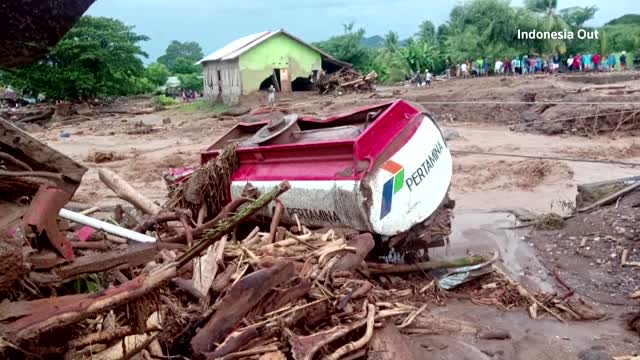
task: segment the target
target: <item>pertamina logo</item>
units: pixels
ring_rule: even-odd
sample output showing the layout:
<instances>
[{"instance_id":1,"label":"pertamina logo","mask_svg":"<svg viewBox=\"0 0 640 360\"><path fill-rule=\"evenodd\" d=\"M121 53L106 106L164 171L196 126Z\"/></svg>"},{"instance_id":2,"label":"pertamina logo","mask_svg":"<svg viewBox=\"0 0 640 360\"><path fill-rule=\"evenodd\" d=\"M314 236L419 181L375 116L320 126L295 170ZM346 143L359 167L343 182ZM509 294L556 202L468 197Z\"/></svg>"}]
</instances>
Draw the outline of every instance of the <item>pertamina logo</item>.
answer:
<instances>
[{"instance_id":1,"label":"pertamina logo","mask_svg":"<svg viewBox=\"0 0 640 360\"><path fill-rule=\"evenodd\" d=\"M382 202L380 215L380 219L382 219L391 211L393 195L399 191L403 187L404 181L404 168L399 164L391 160L386 161L381 168L393 175L383 186Z\"/></svg>"}]
</instances>

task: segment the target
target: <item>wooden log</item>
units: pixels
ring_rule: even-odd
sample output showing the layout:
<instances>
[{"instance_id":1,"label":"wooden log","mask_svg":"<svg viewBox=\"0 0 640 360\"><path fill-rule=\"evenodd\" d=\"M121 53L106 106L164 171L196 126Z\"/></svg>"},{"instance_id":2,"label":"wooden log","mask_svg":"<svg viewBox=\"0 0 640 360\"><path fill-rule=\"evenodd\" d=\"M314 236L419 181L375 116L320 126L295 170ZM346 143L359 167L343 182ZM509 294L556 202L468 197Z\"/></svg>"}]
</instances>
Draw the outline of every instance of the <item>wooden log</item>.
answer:
<instances>
[{"instance_id":1,"label":"wooden log","mask_svg":"<svg viewBox=\"0 0 640 360\"><path fill-rule=\"evenodd\" d=\"M175 265L170 265L159 268L151 273L142 275L122 285L107 289L99 293L63 296L22 303L21 307L25 316L11 323L1 326L0 329L13 343L18 344L38 336L43 333L79 322L94 315L111 309L143 296L175 276L177 269Z\"/></svg>"},{"instance_id":2,"label":"wooden log","mask_svg":"<svg viewBox=\"0 0 640 360\"><path fill-rule=\"evenodd\" d=\"M620 197L640 187L640 181L638 181L614 193L603 198L588 206L578 209L577 212L586 212L601 206L606 205L615 201Z\"/></svg>"},{"instance_id":3,"label":"wooden log","mask_svg":"<svg viewBox=\"0 0 640 360\"><path fill-rule=\"evenodd\" d=\"M228 336L226 339L215 351L206 353L206 357L215 359L237 351L246 345L251 341L261 336L261 332L263 331L264 325L255 326L254 325L235 332Z\"/></svg>"},{"instance_id":4,"label":"wooden log","mask_svg":"<svg viewBox=\"0 0 640 360\"><path fill-rule=\"evenodd\" d=\"M52 109L44 109L46 110L41 112L41 113L26 117L23 118L16 122L17 123L28 123L35 122L43 120L47 120L51 118L54 114L54 110Z\"/></svg>"},{"instance_id":5,"label":"wooden log","mask_svg":"<svg viewBox=\"0 0 640 360\"><path fill-rule=\"evenodd\" d=\"M375 247L375 241L370 233L364 233L354 237L348 242L347 246L357 249L355 253L348 252L344 252L336 262L334 266L332 267L330 272L343 271L355 271L362 263L371 250Z\"/></svg>"},{"instance_id":6,"label":"wooden log","mask_svg":"<svg viewBox=\"0 0 640 360\"><path fill-rule=\"evenodd\" d=\"M175 221L180 220L181 214L174 212L164 212L164 211L149 217L134 227L133 231L145 234L144 233L154 226L158 224L170 221Z\"/></svg>"},{"instance_id":7,"label":"wooden log","mask_svg":"<svg viewBox=\"0 0 640 360\"><path fill-rule=\"evenodd\" d=\"M216 343L221 342L238 324L247 313L273 288L291 279L295 274L295 268L292 262L281 262L270 268L257 271L240 279L219 302L218 309L204 327L193 337L191 344L194 354L202 354L211 351Z\"/></svg>"},{"instance_id":8,"label":"wooden log","mask_svg":"<svg viewBox=\"0 0 640 360\"><path fill-rule=\"evenodd\" d=\"M108 252L78 257L73 263L54 269L54 277L32 277L40 286L61 284L67 281L75 279L78 275L89 273L96 273L106 271L124 265L131 267L135 267L144 264L153 260L158 256L158 247L154 244L143 244L145 245L132 246L123 250L115 250Z\"/></svg>"},{"instance_id":9,"label":"wooden log","mask_svg":"<svg viewBox=\"0 0 640 360\"><path fill-rule=\"evenodd\" d=\"M260 307L258 314L266 314L278 309L287 304L295 302L295 301L308 293L311 288L311 282L307 279L299 278L295 278L290 287L282 289L273 289L265 298Z\"/></svg>"},{"instance_id":10,"label":"wooden log","mask_svg":"<svg viewBox=\"0 0 640 360\"><path fill-rule=\"evenodd\" d=\"M110 242L104 241L70 241L71 244L74 249L79 249L100 250L107 251L111 248L110 246Z\"/></svg>"},{"instance_id":11,"label":"wooden log","mask_svg":"<svg viewBox=\"0 0 640 360\"><path fill-rule=\"evenodd\" d=\"M100 180L112 190L116 193L117 196L133 205L142 211L147 214L154 215L161 211L161 207L145 197L136 190L128 183L113 171L106 169L99 169L98 172Z\"/></svg>"},{"instance_id":12,"label":"wooden log","mask_svg":"<svg viewBox=\"0 0 640 360\"><path fill-rule=\"evenodd\" d=\"M381 329L377 329L368 347L369 351L369 360L390 360L401 359L412 360L416 358L404 340L404 336L400 332L396 326L391 322L386 322Z\"/></svg>"},{"instance_id":13,"label":"wooden log","mask_svg":"<svg viewBox=\"0 0 640 360\"><path fill-rule=\"evenodd\" d=\"M211 289L215 292L221 293L231 282L232 277L235 272L235 264L231 264L226 267L224 271L215 277L211 285Z\"/></svg>"},{"instance_id":14,"label":"wooden log","mask_svg":"<svg viewBox=\"0 0 640 360\"><path fill-rule=\"evenodd\" d=\"M131 334L132 331L130 326L122 326L103 330L99 332L90 334L84 337L79 339L73 340L69 343L69 348L81 348L93 344L108 343L116 339L119 339Z\"/></svg>"},{"instance_id":15,"label":"wooden log","mask_svg":"<svg viewBox=\"0 0 640 360\"><path fill-rule=\"evenodd\" d=\"M470 256L452 260L435 260L412 264L389 264L375 263L367 262L367 268L371 274L381 274L404 273L421 271L426 270L455 268L480 264L487 261L487 259L481 256Z\"/></svg>"},{"instance_id":16,"label":"wooden log","mask_svg":"<svg viewBox=\"0 0 640 360\"><path fill-rule=\"evenodd\" d=\"M268 241L269 243L273 243L274 242L277 229L284 211L284 205L279 201L277 201L276 204L272 220L270 225L270 229Z\"/></svg>"}]
</instances>

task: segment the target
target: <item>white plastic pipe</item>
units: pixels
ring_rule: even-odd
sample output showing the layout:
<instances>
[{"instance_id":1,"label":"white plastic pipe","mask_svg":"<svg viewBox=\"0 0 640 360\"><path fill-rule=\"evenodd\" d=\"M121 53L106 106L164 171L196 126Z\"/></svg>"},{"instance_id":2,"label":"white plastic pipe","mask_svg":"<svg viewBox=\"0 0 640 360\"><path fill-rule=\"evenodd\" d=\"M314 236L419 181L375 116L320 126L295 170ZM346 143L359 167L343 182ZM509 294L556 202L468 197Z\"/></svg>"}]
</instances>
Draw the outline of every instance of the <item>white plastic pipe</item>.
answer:
<instances>
[{"instance_id":1,"label":"white plastic pipe","mask_svg":"<svg viewBox=\"0 0 640 360\"><path fill-rule=\"evenodd\" d=\"M77 223L89 226L95 229L103 231L107 233L131 240L141 242L156 242L156 238L143 234L124 228L77 213L63 208L60 211L58 215L63 218Z\"/></svg>"}]
</instances>

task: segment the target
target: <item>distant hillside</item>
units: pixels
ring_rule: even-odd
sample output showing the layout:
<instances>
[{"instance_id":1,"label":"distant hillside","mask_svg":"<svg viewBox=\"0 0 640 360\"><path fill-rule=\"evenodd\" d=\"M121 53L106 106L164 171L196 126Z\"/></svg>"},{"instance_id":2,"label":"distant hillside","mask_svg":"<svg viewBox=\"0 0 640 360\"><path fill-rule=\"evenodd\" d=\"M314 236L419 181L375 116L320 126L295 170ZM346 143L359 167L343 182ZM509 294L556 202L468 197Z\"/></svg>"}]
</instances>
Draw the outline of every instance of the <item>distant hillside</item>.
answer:
<instances>
[{"instance_id":1,"label":"distant hillside","mask_svg":"<svg viewBox=\"0 0 640 360\"><path fill-rule=\"evenodd\" d=\"M384 39L382 36L376 35L375 36L367 37L362 38L361 43L360 41L361 46L372 48L379 48L383 46L384 44Z\"/></svg>"},{"instance_id":2,"label":"distant hillside","mask_svg":"<svg viewBox=\"0 0 640 360\"><path fill-rule=\"evenodd\" d=\"M606 25L615 25L628 24L632 24L636 25L640 24L640 15L636 14L627 14L612 20L605 24Z\"/></svg>"},{"instance_id":3,"label":"distant hillside","mask_svg":"<svg viewBox=\"0 0 640 360\"><path fill-rule=\"evenodd\" d=\"M371 48L380 48L384 46L384 37L383 37L379 35L375 35L370 37L365 37L360 41L361 46ZM408 39L406 39L399 42L400 46L404 46L408 43Z\"/></svg>"}]
</instances>

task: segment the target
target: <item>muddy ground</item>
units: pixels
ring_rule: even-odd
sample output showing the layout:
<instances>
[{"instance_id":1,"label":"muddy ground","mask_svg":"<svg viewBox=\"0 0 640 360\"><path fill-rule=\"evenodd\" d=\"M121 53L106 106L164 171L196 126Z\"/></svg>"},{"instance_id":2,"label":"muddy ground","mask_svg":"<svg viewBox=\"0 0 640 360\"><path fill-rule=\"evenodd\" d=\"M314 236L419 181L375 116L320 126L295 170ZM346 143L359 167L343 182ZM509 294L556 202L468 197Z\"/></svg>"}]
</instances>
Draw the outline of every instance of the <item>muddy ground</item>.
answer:
<instances>
[{"instance_id":1,"label":"muddy ground","mask_svg":"<svg viewBox=\"0 0 640 360\"><path fill-rule=\"evenodd\" d=\"M537 213L550 212L566 213L574 204L577 184L638 175L638 166L480 155L484 152L556 157L610 160L640 163L640 145L634 138L635 127L623 128L614 135L604 127L602 131L584 132L585 126L573 131L574 122L561 122L563 127L550 131L536 121L562 118L569 114L597 113L606 109L611 112L629 109L631 105L580 105L494 104L490 105L432 104L445 101L485 101L506 102L539 101L640 102L640 92L624 95L609 94L609 89L577 91L598 84L622 84L630 88L639 87L636 74L619 78L606 74L578 77L519 77L439 81L430 89L380 88L377 93L322 97L314 93L296 93L279 101L280 113L296 113L321 116L401 97L421 104L437 118L441 126L458 134L447 143L454 152L454 171L451 194L457 203L450 247L435 250L432 257L437 258L476 252L499 251L504 267L517 279L533 290L565 292L556 279L556 272L580 296L608 315L603 321L562 324L550 316L531 321L525 309L505 311L478 305L462 299L452 299L444 306L431 309L434 313L457 319L500 327L510 332L511 340L478 340L470 336L413 336L410 342L421 359L607 359L611 356L634 355L640 353L640 336L625 329L624 314L639 306L629 299L629 293L640 288L639 268L621 268L620 255L623 248L630 250L630 261L640 261L640 249L634 235L640 214L637 210L599 210L583 218L569 219L562 230L550 231L511 228L517 223L511 212L515 209L527 209ZM98 180L96 168L107 167L121 174L146 196L158 202L164 202L167 191L160 174L168 167L197 165L199 153L239 120L252 121L265 116L224 117L192 106L181 107L144 115L117 115L70 125L54 125L47 129L31 128L33 135L90 168L73 201L106 206L118 203L117 198ZM244 105L255 108L267 102L261 94L248 99ZM137 131L140 122L146 125L145 131ZM455 151L473 152L458 155ZM586 246L579 246L586 237Z\"/></svg>"}]
</instances>

